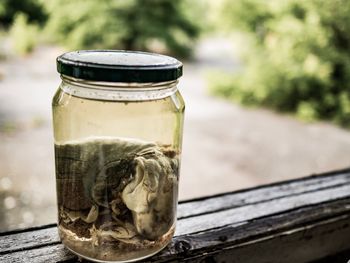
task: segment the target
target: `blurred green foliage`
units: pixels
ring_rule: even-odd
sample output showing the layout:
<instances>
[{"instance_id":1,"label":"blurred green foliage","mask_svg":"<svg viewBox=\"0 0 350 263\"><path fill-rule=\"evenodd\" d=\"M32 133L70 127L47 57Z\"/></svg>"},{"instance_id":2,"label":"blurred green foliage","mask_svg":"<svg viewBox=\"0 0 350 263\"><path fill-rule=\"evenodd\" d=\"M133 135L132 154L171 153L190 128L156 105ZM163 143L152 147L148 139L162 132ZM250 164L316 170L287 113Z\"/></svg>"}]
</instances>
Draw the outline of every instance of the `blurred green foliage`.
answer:
<instances>
[{"instance_id":1,"label":"blurred green foliage","mask_svg":"<svg viewBox=\"0 0 350 263\"><path fill-rule=\"evenodd\" d=\"M199 34L200 28L191 17L190 13L189 2L182 0L175 1L171 0L105 0L101 1L91 0L52 0L45 2L49 15L49 17L45 32L55 43L61 43L69 49L92 49L96 48L111 49L146 50L154 50L166 53L170 53L185 57L190 55L194 41Z\"/></svg>"},{"instance_id":2,"label":"blurred green foliage","mask_svg":"<svg viewBox=\"0 0 350 263\"><path fill-rule=\"evenodd\" d=\"M14 50L17 54L24 55L30 53L35 47L38 41L39 29L37 25L28 23L28 19L26 15L22 13L18 13L15 17L12 25L10 31L10 35L13 45Z\"/></svg>"},{"instance_id":3,"label":"blurred green foliage","mask_svg":"<svg viewBox=\"0 0 350 263\"><path fill-rule=\"evenodd\" d=\"M39 0L0 0L0 27L7 29L11 26L14 20L16 15L19 13L25 14L29 22L34 22L42 24L46 21L47 16L43 6Z\"/></svg>"},{"instance_id":4,"label":"blurred green foliage","mask_svg":"<svg viewBox=\"0 0 350 263\"><path fill-rule=\"evenodd\" d=\"M45 8L42 4L41 0L0 0L0 32L3 39L5 35L4 32L7 32L6 36L10 37L12 43L13 51L19 55L23 55L31 52L35 47L38 42L39 32L40 26L44 26L47 16ZM6 57L2 50L0 50L0 58L3 59Z\"/></svg>"},{"instance_id":5,"label":"blurred green foliage","mask_svg":"<svg viewBox=\"0 0 350 263\"><path fill-rule=\"evenodd\" d=\"M327 119L350 128L350 0L310 0L306 1L296 0L272 0L268 1L252 0L225 0L221 14L222 23L228 30L234 30L244 36L244 42L240 51L244 65L241 71L233 75L220 75L213 79L211 83L212 92L231 99L245 105L269 107L283 112L291 112L306 120Z\"/></svg>"},{"instance_id":6,"label":"blurred green foliage","mask_svg":"<svg viewBox=\"0 0 350 263\"><path fill-rule=\"evenodd\" d=\"M170 0L75 0L0 0L0 29L8 30L16 52L22 54L30 52L38 42L42 41L62 45L69 49L114 49L147 50L187 57L191 55L192 47L201 30L198 22L201 15L201 6L198 1L182 0L175 1Z\"/></svg>"}]
</instances>

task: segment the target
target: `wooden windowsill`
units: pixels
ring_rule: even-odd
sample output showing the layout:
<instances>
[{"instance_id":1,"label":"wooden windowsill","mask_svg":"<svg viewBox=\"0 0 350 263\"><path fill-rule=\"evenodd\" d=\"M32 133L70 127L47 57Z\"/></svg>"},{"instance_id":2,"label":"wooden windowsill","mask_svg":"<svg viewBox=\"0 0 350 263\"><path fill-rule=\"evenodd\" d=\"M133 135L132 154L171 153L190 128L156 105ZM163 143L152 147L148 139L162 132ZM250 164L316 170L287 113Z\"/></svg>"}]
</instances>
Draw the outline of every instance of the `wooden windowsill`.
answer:
<instances>
[{"instance_id":1,"label":"wooden windowsill","mask_svg":"<svg viewBox=\"0 0 350 263\"><path fill-rule=\"evenodd\" d=\"M326 262L347 262L350 258L350 170L343 170L254 188L181 202L178 208L178 218L176 234L171 244L161 252L144 262L234 262L253 263L268 262L273 263ZM0 233L0 262L75 262L78 258L63 247L59 240L55 223L46 226Z\"/></svg>"}]
</instances>

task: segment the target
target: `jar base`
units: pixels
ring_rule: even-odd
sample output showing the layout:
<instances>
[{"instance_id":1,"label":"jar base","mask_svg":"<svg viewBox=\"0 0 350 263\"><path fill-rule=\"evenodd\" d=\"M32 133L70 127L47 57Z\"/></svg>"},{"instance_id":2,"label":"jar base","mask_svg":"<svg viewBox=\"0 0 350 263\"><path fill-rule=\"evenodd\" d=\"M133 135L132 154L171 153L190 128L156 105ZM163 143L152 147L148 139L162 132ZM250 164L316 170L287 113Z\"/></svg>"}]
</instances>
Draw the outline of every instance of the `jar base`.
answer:
<instances>
[{"instance_id":1,"label":"jar base","mask_svg":"<svg viewBox=\"0 0 350 263\"><path fill-rule=\"evenodd\" d=\"M175 225L173 225L169 231L156 241L150 241L148 245L144 246L143 248L139 247L135 247L134 250L130 247L126 250L117 248L111 243L109 247L102 247L106 245L106 244L99 248L91 244L93 240L84 238L82 239L78 238L74 233L67 229L59 225L59 235L64 246L70 251L74 254L81 258L89 260L95 262L112 263L135 262L152 256L156 254L166 247L170 243L172 238L175 231Z\"/></svg>"},{"instance_id":2,"label":"jar base","mask_svg":"<svg viewBox=\"0 0 350 263\"><path fill-rule=\"evenodd\" d=\"M99 260L82 255L66 246L64 247L66 248L71 252L80 258L88 260L92 262L103 263L125 263L136 262L153 256L158 253L165 248L168 244L166 244L158 250L148 255L133 259L120 261L119 261Z\"/></svg>"}]
</instances>

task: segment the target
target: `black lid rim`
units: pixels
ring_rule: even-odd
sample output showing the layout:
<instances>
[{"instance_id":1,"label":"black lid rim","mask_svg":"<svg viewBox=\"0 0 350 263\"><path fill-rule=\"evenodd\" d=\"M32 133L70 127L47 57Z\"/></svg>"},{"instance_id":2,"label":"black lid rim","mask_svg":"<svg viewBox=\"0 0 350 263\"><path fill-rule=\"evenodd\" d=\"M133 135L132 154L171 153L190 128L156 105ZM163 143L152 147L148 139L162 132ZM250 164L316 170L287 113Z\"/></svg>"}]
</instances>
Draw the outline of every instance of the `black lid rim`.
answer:
<instances>
[{"instance_id":1,"label":"black lid rim","mask_svg":"<svg viewBox=\"0 0 350 263\"><path fill-rule=\"evenodd\" d=\"M117 82L137 82L141 83L150 82L157 82L172 81L177 79L182 76L183 66L181 62L171 57L159 54L139 51L113 50L81 50L79 51L67 52L56 58L57 70L60 74L80 79L96 81ZM129 65L107 64L74 60L65 58L65 55L75 53L79 54L86 52L94 52L98 53L103 52L135 54L140 54L153 56L157 56L157 58L164 58L164 61L171 61L172 63L156 65Z\"/></svg>"}]
</instances>

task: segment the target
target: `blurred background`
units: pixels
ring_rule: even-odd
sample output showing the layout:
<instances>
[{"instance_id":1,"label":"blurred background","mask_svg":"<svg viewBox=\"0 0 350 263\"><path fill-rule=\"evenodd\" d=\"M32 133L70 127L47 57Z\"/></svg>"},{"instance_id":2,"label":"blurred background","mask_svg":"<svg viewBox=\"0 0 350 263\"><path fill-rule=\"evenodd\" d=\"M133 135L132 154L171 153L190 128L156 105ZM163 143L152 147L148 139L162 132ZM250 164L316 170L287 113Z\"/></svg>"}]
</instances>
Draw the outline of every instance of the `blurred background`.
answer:
<instances>
[{"instance_id":1,"label":"blurred background","mask_svg":"<svg viewBox=\"0 0 350 263\"><path fill-rule=\"evenodd\" d=\"M52 127L51 120L51 99L60 82L55 66L55 57L66 51L80 49L123 49L151 51L172 55L184 61L184 73L179 86L186 102L186 111L180 191L180 200L245 188L350 166L350 2L346 0L269 0L221 0L217 1L201 0L103 0L0 0L0 231L56 222L56 202Z\"/></svg>"}]
</instances>

